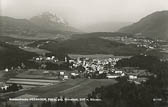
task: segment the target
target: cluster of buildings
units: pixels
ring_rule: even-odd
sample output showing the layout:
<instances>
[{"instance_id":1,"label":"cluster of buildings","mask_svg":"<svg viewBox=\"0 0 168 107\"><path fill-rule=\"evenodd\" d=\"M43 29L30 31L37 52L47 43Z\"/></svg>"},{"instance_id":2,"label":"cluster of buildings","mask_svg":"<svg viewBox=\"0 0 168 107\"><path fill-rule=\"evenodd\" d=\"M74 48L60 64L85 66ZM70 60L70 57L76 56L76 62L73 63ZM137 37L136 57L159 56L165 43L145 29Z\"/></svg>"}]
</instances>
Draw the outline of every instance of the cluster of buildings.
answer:
<instances>
[{"instance_id":1,"label":"cluster of buildings","mask_svg":"<svg viewBox=\"0 0 168 107\"><path fill-rule=\"evenodd\" d=\"M115 36L117 37L113 36L115 37L103 37L103 39L106 39L120 42L126 44L134 44L138 47L144 47L148 49L154 49L158 47L158 43L155 41L150 39L144 38L140 36L141 37L136 36L138 37L123 36Z\"/></svg>"},{"instance_id":2,"label":"cluster of buildings","mask_svg":"<svg viewBox=\"0 0 168 107\"><path fill-rule=\"evenodd\" d=\"M54 56L39 56L37 57L33 57L33 61L38 62L46 61L47 62L58 62L59 60Z\"/></svg>"},{"instance_id":3,"label":"cluster of buildings","mask_svg":"<svg viewBox=\"0 0 168 107\"><path fill-rule=\"evenodd\" d=\"M128 78L128 81L133 82L137 84L141 84L142 82L146 82L146 81L150 75L151 76L154 74L149 73L147 70L138 68L139 67L129 67L115 68L116 63L122 58L116 57L112 58L104 59L97 59L85 58L81 58L73 59L69 60L70 66L70 68L72 68L74 72L71 72L70 76L73 77L77 76L81 78L81 77L88 78L92 78L109 79L114 79L120 77L124 77L124 76ZM68 79L68 76L66 76L65 79Z\"/></svg>"},{"instance_id":4,"label":"cluster of buildings","mask_svg":"<svg viewBox=\"0 0 168 107\"><path fill-rule=\"evenodd\" d=\"M73 59L69 60L69 63L73 64L69 67L74 68L78 68L79 66L83 67L83 68L85 71L86 72L96 72L96 71L100 74L107 71L112 68L114 68L115 65L118 60L120 60L120 58L113 58L103 59L99 59L83 58L78 58L73 60L71 60ZM81 73L82 72L82 68L81 71L79 70L81 69L78 69Z\"/></svg>"},{"instance_id":5,"label":"cluster of buildings","mask_svg":"<svg viewBox=\"0 0 168 107\"><path fill-rule=\"evenodd\" d=\"M142 38L135 38L129 37L125 36L127 37L122 37L121 41L125 43L126 44L134 44L138 47L144 47L148 49L154 49L158 47L158 43L155 41L150 39Z\"/></svg>"}]
</instances>

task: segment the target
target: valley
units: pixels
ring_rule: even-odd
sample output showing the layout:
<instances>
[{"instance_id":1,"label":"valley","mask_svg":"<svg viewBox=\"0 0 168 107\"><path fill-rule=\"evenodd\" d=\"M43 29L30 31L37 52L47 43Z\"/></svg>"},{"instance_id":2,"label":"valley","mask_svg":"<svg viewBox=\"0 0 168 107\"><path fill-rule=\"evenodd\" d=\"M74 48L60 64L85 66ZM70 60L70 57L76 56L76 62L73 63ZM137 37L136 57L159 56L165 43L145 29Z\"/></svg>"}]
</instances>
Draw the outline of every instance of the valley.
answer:
<instances>
[{"instance_id":1,"label":"valley","mask_svg":"<svg viewBox=\"0 0 168 107\"><path fill-rule=\"evenodd\" d=\"M168 75L167 71L168 59L168 48L167 33L165 33L167 29L167 11L162 12L157 12L143 18L136 23L120 29L118 32L94 32L87 33L79 30L71 26L67 21L53 13L49 12L40 13L40 15L34 16L29 19L20 19L4 16L0 16L0 17L3 22L0 27L0 93L0 106L13 105L17 107L20 102L15 102L9 101L9 98L29 98L33 97L38 98L71 98L102 99L98 104L90 100L83 102L79 102L79 105L85 105L82 107L112 107L110 106L119 107L146 107L146 103L150 107L156 104L160 104L167 105L167 85L168 81L167 77ZM32 102L22 102L21 106L30 107ZM35 105L41 107L45 102L36 102ZM158 28L159 23L164 29ZM136 102L140 104L140 106L136 106ZM58 102L52 102L53 105Z\"/></svg>"}]
</instances>

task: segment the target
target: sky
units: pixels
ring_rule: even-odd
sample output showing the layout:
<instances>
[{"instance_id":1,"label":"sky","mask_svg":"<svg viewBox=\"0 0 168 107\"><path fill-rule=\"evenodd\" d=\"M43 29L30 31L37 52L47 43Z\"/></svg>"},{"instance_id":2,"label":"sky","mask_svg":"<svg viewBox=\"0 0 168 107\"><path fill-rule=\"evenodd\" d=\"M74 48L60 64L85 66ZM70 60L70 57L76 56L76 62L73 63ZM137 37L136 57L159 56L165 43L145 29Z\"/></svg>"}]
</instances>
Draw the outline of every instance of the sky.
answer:
<instances>
[{"instance_id":1,"label":"sky","mask_svg":"<svg viewBox=\"0 0 168 107\"><path fill-rule=\"evenodd\" d=\"M27 18L27 19L31 17L47 11L51 11L64 18L68 21L70 25L78 27L79 26L83 26L91 24L106 22L135 22L139 20L143 17L156 11L168 10L168 0L0 0L0 3L1 15L6 16L10 16L16 18Z\"/></svg>"}]
</instances>

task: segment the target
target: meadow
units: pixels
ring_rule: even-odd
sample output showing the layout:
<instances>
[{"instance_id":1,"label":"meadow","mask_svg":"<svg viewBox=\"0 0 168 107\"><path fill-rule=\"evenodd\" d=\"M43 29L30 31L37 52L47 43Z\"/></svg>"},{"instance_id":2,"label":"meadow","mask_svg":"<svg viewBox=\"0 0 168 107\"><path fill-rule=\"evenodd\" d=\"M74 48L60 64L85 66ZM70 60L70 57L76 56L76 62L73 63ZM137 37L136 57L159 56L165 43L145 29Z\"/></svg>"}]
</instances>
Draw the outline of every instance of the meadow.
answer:
<instances>
[{"instance_id":1,"label":"meadow","mask_svg":"<svg viewBox=\"0 0 168 107\"><path fill-rule=\"evenodd\" d=\"M58 83L59 84L51 85L46 87L38 88L34 88L28 91L28 93L34 95L38 95L40 97L49 97L53 98L54 97L63 96L71 98L82 98L87 97L87 95L93 91L97 87L105 86L110 85L117 83L118 82L112 79L76 79L72 80L74 79L69 79L69 80Z\"/></svg>"}]
</instances>

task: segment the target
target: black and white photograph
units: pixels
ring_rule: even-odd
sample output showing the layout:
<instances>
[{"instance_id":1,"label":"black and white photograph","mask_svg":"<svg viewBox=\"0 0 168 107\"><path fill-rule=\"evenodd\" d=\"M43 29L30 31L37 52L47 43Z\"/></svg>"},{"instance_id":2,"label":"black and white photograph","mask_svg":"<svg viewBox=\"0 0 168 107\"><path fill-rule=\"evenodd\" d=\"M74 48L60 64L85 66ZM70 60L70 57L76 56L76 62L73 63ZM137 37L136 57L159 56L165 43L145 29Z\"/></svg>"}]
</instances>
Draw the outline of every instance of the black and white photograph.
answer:
<instances>
[{"instance_id":1,"label":"black and white photograph","mask_svg":"<svg viewBox=\"0 0 168 107\"><path fill-rule=\"evenodd\" d=\"M168 107L168 0L0 0L0 107Z\"/></svg>"}]
</instances>

